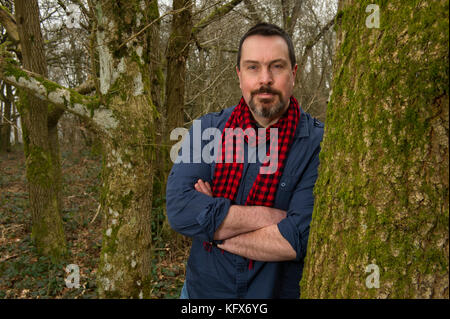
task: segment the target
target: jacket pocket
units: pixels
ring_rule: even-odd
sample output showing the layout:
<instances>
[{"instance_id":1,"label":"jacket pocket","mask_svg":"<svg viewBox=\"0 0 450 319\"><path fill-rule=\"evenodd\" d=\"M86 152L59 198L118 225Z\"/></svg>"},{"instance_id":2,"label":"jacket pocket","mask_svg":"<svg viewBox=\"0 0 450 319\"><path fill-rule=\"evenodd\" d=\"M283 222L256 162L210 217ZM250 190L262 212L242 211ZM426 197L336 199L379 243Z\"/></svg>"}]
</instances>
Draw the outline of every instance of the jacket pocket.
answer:
<instances>
[{"instance_id":1,"label":"jacket pocket","mask_svg":"<svg viewBox=\"0 0 450 319\"><path fill-rule=\"evenodd\" d=\"M291 199L293 192L298 181L298 177L297 176L289 175L283 175L280 180L279 182L278 189L275 202L275 207L276 207L283 210L287 210L289 206L289 203Z\"/></svg>"}]
</instances>

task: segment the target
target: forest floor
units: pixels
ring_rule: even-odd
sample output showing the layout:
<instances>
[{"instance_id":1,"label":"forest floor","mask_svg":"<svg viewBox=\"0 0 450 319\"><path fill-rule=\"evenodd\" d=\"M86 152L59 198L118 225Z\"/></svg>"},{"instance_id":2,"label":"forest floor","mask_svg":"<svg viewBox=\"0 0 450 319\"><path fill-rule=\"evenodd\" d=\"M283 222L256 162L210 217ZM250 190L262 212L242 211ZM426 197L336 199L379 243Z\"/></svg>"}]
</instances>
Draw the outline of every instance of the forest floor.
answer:
<instances>
[{"instance_id":1,"label":"forest floor","mask_svg":"<svg viewBox=\"0 0 450 319\"><path fill-rule=\"evenodd\" d=\"M47 258L38 255L31 239L31 231L32 221L27 192L24 154L21 148L15 147L12 152L0 155L0 298L82 298L93 299L98 298L96 280L96 275L101 247L102 233L102 215L97 213L99 205L101 157L88 149L75 152L62 149L63 196L64 206L62 214L69 253L64 262L54 264ZM168 298L178 298L184 279L188 248L188 243L173 235L176 240L163 240L159 235L153 243L155 250L152 262L152 299ZM68 288L65 281L69 275L64 270L70 263L79 266L80 276L80 288ZM154 208L159 214L163 214L164 210L162 205Z\"/></svg>"}]
</instances>

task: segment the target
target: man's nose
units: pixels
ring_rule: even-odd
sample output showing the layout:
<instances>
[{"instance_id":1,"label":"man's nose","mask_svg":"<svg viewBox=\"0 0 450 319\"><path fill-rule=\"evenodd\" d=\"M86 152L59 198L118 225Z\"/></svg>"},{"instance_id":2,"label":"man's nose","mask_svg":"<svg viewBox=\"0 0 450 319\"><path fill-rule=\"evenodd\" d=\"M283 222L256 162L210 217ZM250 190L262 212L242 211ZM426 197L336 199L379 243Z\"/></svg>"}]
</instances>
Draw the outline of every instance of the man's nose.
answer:
<instances>
[{"instance_id":1,"label":"man's nose","mask_svg":"<svg viewBox=\"0 0 450 319\"><path fill-rule=\"evenodd\" d=\"M260 73L260 84L263 85L269 85L273 83L273 77L271 72L269 68L262 68L261 72Z\"/></svg>"}]
</instances>

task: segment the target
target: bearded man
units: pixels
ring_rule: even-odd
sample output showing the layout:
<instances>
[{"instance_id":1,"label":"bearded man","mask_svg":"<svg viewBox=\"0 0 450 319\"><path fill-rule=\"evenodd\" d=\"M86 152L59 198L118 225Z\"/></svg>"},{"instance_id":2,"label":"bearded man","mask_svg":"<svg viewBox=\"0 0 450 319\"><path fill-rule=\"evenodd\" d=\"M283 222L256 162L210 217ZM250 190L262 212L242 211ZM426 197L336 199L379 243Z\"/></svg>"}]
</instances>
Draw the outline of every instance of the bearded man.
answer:
<instances>
[{"instance_id":1,"label":"bearded man","mask_svg":"<svg viewBox=\"0 0 450 319\"><path fill-rule=\"evenodd\" d=\"M297 71L293 44L287 33L276 25L261 23L249 29L240 41L236 69L243 97L237 105L200 118L202 130L213 127L220 131L219 150L214 161L176 161L169 175L166 196L168 220L172 228L181 234L194 238L186 270L186 278L180 298L299 298L299 282L301 278L314 202L313 188L316 181L319 162L320 143L323 136L323 124L303 111L292 95ZM193 156L204 154L205 140L194 141L192 127L183 144ZM263 148L266 157L255 159L255 151Z\"/></svg>"}]
</instances>

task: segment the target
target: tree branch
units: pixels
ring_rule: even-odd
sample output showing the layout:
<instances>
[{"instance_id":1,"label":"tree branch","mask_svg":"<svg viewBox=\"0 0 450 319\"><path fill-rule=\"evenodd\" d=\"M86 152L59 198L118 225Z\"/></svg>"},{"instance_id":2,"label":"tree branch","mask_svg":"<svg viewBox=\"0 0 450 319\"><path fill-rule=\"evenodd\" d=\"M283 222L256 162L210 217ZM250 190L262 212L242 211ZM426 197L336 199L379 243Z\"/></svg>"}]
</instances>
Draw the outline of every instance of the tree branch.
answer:
<instances>
[{"instance_id":1,"label":"tree branch","mask_svg":"<svg viewBox=\"0 0 450 319\"><path fill-rule=\"evenodd\" d=\"M260 16L252 1L250 0L244 0L244 3L250 15L250 17L255 23L259 23L264 21L263 20Z\"/></svg>"},{"instance_id":2,"label":"tree branch","mask_svg":"<svg viewBox=\"0 0 450 319\"><path fill-rule=\"evenodd\" d=\"M6 7L0 5L0 24L5 28L8 35L11 41L15 43L19 43L19 37L17 29L17 25L15 19Z\"/></svg>"},{"instance_id":3,"label":"tree branch","mask_svg":"<svg viewBox=\"0 0 450 319\"><path fill-rule=\"evenodd\" d=\"M99 132L106 133L117 126L117 122L113 116L112 111L100 105L98 97L86 96L77 92L76 90L64 87L37 74L21 68L17 66L15 62L0 55L0 79L9 84L14 86L19 89L23 89L37 97L50 103L61 109L72 113L80 117L84 120L90 120L93 129ZM55 114L60 112L56 110Z\"/></svg>"},{"instance_id":4,"label":"tree branch","mask_svg":"<svg viewBox=\"0 0 450 319\"><path fill-rule=\"evenodd\" d=\"M306 62L306 60L309 54L312 49L327 31L334 25L336 17L336 14L320 31L316 36L307 43L304 50L299 63L298 63L300 71L301 70L303 69Z\"/></svg>"},{"instance_id":5,"label":"tree branch","mask_svg":"<svg viewBox=\"0 0 450 319\"><path fill-rule=\"evenodd\" d=\"M192 35L194 36L204 29L206 27L212 22L219 19L228 13L235 7L240 3L243 1L241 0L231 0L230 2L220 7L215 10L208 16L203 19L196 25L192 28Z\"/></svg>"},{"instance_id":6,"label":"tree branch","mask_svg":"<svg viewBox=\"0 0 450 319\"><path fill-rule=\"evenodd\" d=\"M81 94L85 95L90 93L96 90L95 81L91 78L90 78L81 84L77 87L74 88L75 91Z\"/></svg>"},{"instance_id":7,"label":"tree branch","mask_svg":"<svg viewBox=\"0 0 450 319\"><path fill-rule=\"evenodd\" d=\"M300 15L302 5L304 1L302 0L297 0L294 5L290 19L286 30L288 34L292 37L298 18Z\"/></svg>"}]
</instances>

